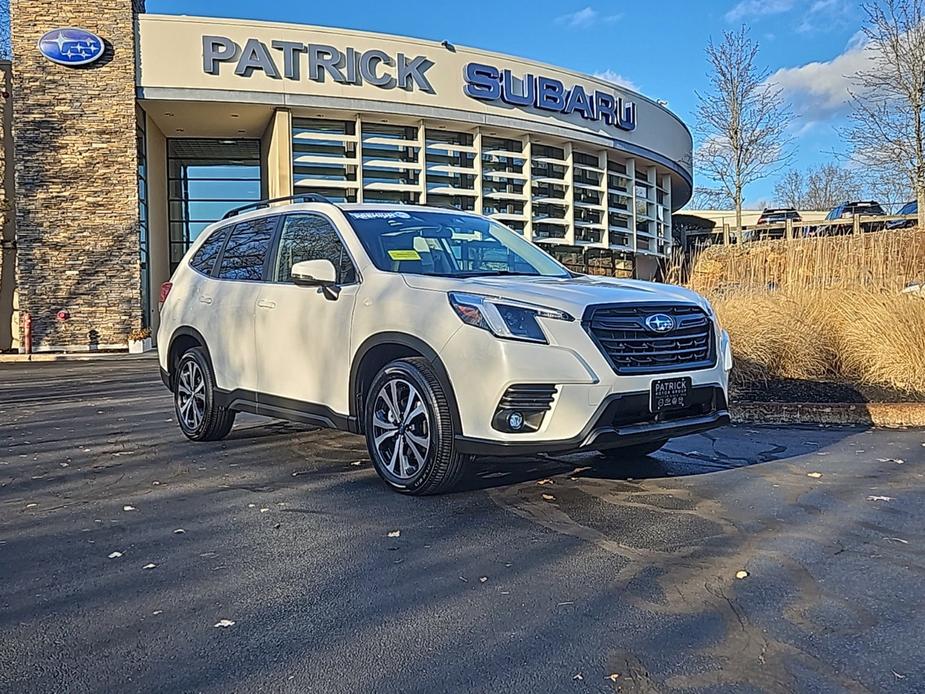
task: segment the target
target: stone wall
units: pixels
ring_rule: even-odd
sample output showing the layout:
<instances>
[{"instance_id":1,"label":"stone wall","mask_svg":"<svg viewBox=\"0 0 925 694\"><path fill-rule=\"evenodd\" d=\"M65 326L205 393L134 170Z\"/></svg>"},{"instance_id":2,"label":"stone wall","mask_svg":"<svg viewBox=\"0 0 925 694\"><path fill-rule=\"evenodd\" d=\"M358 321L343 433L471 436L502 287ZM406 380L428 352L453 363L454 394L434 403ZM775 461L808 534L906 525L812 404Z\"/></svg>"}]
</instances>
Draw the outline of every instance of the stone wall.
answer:
<instances>
[{"instance_id":1,"label":"stone wall","mask_svg":"<svg viewBox=\"0 0 925 694\"><path fill-rule=\"evenodd\" d=\"M12 0L13 88L17 253L16 279L20 308L33 316L33 350L114 348L126 345L128 332L141 324L135 92L135 13L143 10L143 0ZM77 26L98 34L107 44L105 54L95 63L77 68L58 65L44 58L36 48L39 37L51 28ZM57 311L67 311L69 319L56 318Z\"/></svg>"}]
</instances>

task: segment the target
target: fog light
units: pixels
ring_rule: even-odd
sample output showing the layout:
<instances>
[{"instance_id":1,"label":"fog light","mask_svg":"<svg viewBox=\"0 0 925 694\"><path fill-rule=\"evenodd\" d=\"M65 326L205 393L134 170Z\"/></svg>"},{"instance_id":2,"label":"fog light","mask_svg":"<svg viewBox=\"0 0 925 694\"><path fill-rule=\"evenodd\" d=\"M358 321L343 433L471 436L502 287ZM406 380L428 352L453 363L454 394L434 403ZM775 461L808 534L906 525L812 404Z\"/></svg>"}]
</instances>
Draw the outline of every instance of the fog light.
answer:
<instances>
[{"instance_id":1,"label":"fog light","mask_svg":"<svg viewBox=\"0 0 925 694\"><path fill-rule=\"evenodd\" d=\"M518 431L523 427L524 423L524 419L523 415L519 412L513 412L508 415L507 422L511 430Z\"/></svg>"}]
</instances>

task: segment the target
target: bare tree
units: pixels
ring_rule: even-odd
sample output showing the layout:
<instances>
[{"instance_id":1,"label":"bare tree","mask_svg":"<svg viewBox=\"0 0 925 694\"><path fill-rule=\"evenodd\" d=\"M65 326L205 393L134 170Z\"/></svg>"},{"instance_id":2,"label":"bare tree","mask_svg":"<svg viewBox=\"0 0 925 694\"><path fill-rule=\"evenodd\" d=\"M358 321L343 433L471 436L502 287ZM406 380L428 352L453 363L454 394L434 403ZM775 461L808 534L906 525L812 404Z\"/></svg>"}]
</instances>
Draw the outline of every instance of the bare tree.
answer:
<instances>
[{"instance_id":1,"label":"bare tree","mask_svg":"<svg viewBox=\"0 0 925 694\"><path fill-rule=\"evenodd\" d=\"M696 156L698 168L716 183L735 204L737 228L741 228L743 194L747 186L780 170L793 156L787 151L790 141L786 136L786 128L792 118L789 108L782 100L781 89L768 82L769 70L757 66L758 45L751 40L747 28L743 26L739 31L724 32L722 42L716 45L711 38L706 50L711 69L710 90L704 94L697 93L698 103L696 128L700 141Z\"/></svg>"},{"instance_id":2,"label":"bare tree","mask_svg":"<svg viewBox=\"0 0 925 694\"><path fill-rule=\"evenodd\" d=\"M851 100L853 107L848 126L840 131L855 161L865 168L871 177L894 181L902 180L918 202L919 226L925 228L925 123L922 118L925 105L925 13L922 0L881 0L862 5L867 19L862 29L866 37L870 67L852 76Z\"/></svg>"},{"instance_id":3,"label":"bare tree","mask_svg":"<svg viewBox=\"0 0 925 694\"><path fill-rule=\"evenodd\" d=\"M812 210L828 210L841 203L861 197L863 186L855 172L848 168L831 163L827 163L811 169L805 174L794 169L788 170L774 186L776 204L797 209Z\"/></svg>"},{"instance_id":4,"label":"bare tree","mask_svg":"<svg viewBox=\"0 0 925 694\"><path fill-rule=\"evenodd\" d=\"M795 169L790 169L778 180L774 187L774 195L776 204L785 207L790 207L796 209L800 209L804 207L804 201L806 194L806 184L802 173Z\"/></svg>"},{"instance_id":5,"label":"bare tree","mask_svg":"<svg viewBox=\"0 0 925 694\"><path fill-rule=\"evenodd\" d=\"M705 187L695 187L693 193L693 197L687 207L690 209L703 210L714 210L727 208L733 204L732 200L724 190Z\"/></svg>"}]
</instances>

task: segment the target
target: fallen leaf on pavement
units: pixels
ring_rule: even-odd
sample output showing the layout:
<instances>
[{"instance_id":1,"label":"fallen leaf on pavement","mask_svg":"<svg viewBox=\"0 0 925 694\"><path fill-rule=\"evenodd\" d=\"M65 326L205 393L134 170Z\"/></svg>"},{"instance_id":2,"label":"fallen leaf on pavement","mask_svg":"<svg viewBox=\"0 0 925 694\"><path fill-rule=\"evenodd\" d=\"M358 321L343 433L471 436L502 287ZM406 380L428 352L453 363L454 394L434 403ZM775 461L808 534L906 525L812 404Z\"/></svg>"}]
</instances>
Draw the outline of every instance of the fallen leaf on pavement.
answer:
<instances>
[{"instance_id":1,"label":"fallen leaf on pavement","mask_svg":"<svg viewBox=\"0 0 925 694\"><path fill-rule=\"evenodd\" d=\"M233 626L236 622L231 620L225 619L220 619L213 627L220 628L227 628Z\"/></svg>"},{"instance_id":2,"label":"fallen leaf on pavement","mask_svg":"<svg viewBox=\"0 0 925 694\"><path fill-rule=\"evenodd\" d=\"M482 577L480 577L479 580L482 584L483 583L487 582L488 578L484 576Z\"/></svg>"},{"instance_id":3,"label":"fallen leaf on pavement","mask_svg":"<svg viewBox=\"0 0 925 694\"><path fill-rule=\"evenodd\" d=\"M111 559L123 557L123 553L118 551L114 551L107 556Z\"/></svg>"},{"instance_id":4,"label":"fallen leaf on pavement","mask_svg":"<svg viewBox=\"0 0 925 694\"><path fill-rule=\"evenodd\" d=\"M749 573L748 572L744 570L739 570L734 576L738 579L743 579L748 577Z\"/></svg>"},{"instance_id":5,"label":"fallen leaf on pavement","mask_svg":"<svg viewBox=\"0 0 925 694\"><path fill-rule=\"evenodd\" d=\"M608 679L613 682L616 682L619 678L620 677L619 673L612 673L605 679Z\"/></svg>"},{"instance_id":6,"label":"fallen leaf on pavement","mask_svg":"<svg viewBox=\"0 0 925 694\"><path fill-rule=\"evenodd\" d=\"M542 499L549 501L555 500L555 498L552 494L542 494Z\"/></svg>"},{"instance_id":7,"label":"fallen leaf on pavement","mask_svg":"<svg viewBox=\"0 0 925 694\"><path fill-rule=\"evenodd\" d=\"M822 477L822 473L816 472L809 472L811 473L807 473L807 476L811 478L817 479Z\"/></svg>"},{"instance_id":8,"label":"fallen leaf on pavement","mask_svg":"<svg viewBox=\"0 0 925 694\"><path fill-rule=\"evenodd\" d=\"M888 496L876 495L871 495L867 496L867 501L883 501L888 502L893 500L893 498Z\"/></svg>"},{"instance_id":9,"label":"fallen leaf on pavement","mask_svg":"<svg viewBox=\"0 0 925 694\"><path fill-rule=\"evenodd\" d=\"M401 532L399 531L401 530L396 530L388 532L387 537L394 538L400 537Z\"/></svg>"},{"instance_id":10,"label":"fallen leaf on pavement","mask_svg":"<svg viewBox=\"0 0 925 694\"><path fill-rule=\"evenodd\" d=\"M540 480L536 483L539 485L550 485L554 482L550 479L542 479L544 480Z\"/></svg>"}]
</instances>

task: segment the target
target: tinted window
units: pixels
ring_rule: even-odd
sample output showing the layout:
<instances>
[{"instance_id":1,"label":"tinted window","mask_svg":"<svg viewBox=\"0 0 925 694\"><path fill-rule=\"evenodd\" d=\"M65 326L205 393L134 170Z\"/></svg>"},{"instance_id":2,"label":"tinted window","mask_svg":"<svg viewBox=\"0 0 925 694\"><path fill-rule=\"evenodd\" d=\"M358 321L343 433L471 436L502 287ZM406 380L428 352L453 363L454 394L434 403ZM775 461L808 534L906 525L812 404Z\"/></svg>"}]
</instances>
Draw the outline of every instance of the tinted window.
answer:
<instances>
[{"instance_id":1,"label":"tinted window","mask_svg":"<svg viewBox=\"0 0 925 694\"><path fill-rule=\"evenodd\" d=\"M286 217L280 239L274 276L275 281L290 282L292 264L308 260L326 259L331 261L337 271L337 284L352 284L356 282L356 271L333 225L326 219L317 215L291 215Z\"/></svg>"},{"instance_id":2,"label":"tinted window","mask_svg":"<svg viewBox=\"0 0 925 694\"><path fill-rule=\"evenodd\" d=\"M190 262L192 267L203 274L210 275L215 262L227 235L228 228L226 227L215 232L210 236L194 255Z\"/></svg>"},{"instance_id":3,"label":"tinted window","mask_svg":"<svg viewBox=\"0 0 925 694\"><path fill-rule=\"evenodd\" d=\"M248 280L262 280L263 268L278 217L261 217L236 224L224 249L218 274L219 279Z\"/></svg>"}]
</instances>

